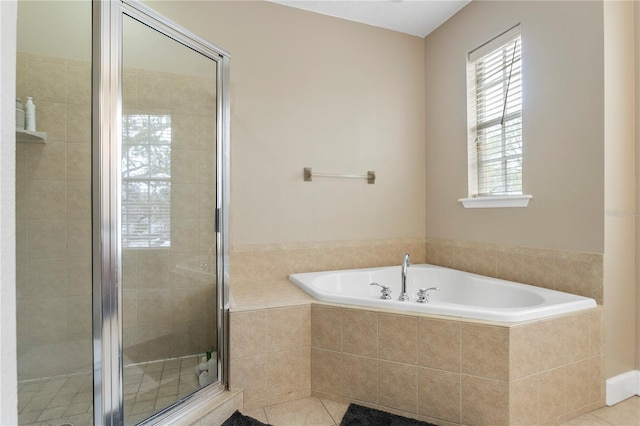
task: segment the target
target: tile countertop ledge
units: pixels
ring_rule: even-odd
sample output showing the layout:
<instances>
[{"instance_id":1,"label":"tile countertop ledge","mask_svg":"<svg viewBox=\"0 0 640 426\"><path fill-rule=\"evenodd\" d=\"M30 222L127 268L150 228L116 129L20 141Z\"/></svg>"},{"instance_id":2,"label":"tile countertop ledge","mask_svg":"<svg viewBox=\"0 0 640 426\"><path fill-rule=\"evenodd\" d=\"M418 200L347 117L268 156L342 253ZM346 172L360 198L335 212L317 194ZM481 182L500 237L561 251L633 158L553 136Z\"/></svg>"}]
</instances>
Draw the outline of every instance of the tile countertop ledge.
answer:
<instances>
[{"instance_id":1,"label":"tile countertop ledge","mask_svg":"<svg viewBox=\"0 0 640 426\"><path fill-rule=\"evenodd\" d=\"M318 301L291 282L286 278L276 280L251 280L233 281L230 287L230 311L233 312L290 306L310 304Z\"/></svg>"}]
</instances>

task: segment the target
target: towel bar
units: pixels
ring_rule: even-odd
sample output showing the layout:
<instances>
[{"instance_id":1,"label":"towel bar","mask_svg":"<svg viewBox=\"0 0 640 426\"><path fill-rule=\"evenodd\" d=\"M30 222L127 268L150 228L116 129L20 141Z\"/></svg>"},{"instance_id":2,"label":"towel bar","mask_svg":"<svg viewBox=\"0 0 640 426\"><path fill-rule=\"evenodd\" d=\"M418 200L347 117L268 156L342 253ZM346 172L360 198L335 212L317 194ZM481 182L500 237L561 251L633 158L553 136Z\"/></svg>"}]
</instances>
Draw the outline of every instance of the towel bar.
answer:
<instances>
[{"instance_id":1,"label":"towel bar","mask_svg":"<svg viewBox=\"0 0 640 426\"><path fill-rule=\"evenodd\" d=\"M374 184L376 179L375 171L367 171L367 175L348 174L326 173L317 172L313 172L311 167L305 167L303 170L303 177L304 181L311 182L313 177L326 177L343 178L347 178L366 179L368 184Z\"/></svg>"}]
</instances>

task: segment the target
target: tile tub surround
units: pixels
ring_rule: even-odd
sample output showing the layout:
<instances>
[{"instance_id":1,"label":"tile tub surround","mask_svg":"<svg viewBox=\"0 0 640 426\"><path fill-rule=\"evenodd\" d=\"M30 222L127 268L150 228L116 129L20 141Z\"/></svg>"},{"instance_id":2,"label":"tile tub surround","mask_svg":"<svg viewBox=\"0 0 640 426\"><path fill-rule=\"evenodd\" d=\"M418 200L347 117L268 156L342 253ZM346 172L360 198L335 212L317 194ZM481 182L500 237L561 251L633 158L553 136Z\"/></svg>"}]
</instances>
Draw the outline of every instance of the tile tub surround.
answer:
<instances>
[{"instance_id":1,"label":"tile tub surround","mask_svg":"<svg viewBox=\"0 0 640 426\"><path fill-rule=\"evenodd\" d=\"M426 263L442 266L488 276L561 291L592 298L599 304L603 304L603 255L599 253L588 253L565 250L535 248L455 240L426 239Z\"/></svg>"},{"instance_id":2,"label":"tile tub surround","mask_svg":"<svg viewBox=\"0 0 640 426\"><path fill-rule=\"evenodd\" d=\"M449 317L404 314L314 303L311 309L311 387L313 396L344 402L352 401L438 424L528 424L556 424L604 406L604 387L602 345L602 308L541 320L512 324L462 320Z\"/></svg>"},{"instance_id":3,"label":"tile tub surround","mask_svg":"<svg viewBox=\"0 0 640 426\"><path fill-rule=\"evenodd\" d=\"M253 410L310 395L343 403L354 402L438 424L553 424L565 421L604 405L604 379L602 365L602 307L542 320L511 324L464 320L456 318L357 308L314 301L286 280L262 283L285 292L284 302L260 293L248 306L246 293L234 297L241 307L232 308L230 315L230 390L244 390L244 410Z\"/></svg>"},{"instance_id":4,"label":"tile tub surround","mask_svg":"<svg viewBox=\"0 0 640 426\"><path fill-rule=\"evenodd\" d=\"M249 410L287 401L310 396L311 390L310 356L311 310L310 304L293 306L242 311L230 313L230 370L229 387L231 391L244 390L244 409Z\"/></svg>"},{"instance_id":5,"label":"tile tub surround","mask_svg":"<svg viewBox=\"0 0 640 426\"><path fill-rule=\"evenodd\" d=\"M495 323L360 308L319 302L287 280L289 273L358 268L399 264L403 254L409 251L415 263L425 262L575 293L602 300L602 255L595 254L454 241L414 239L235 246L231 251L230 338L231 342L230 389L244 389L244 409L251 410L311 395L341 402L352 401L440 424L472 424L478 418L480 424L552 424L564 421L604 405L604 387L601 320L602 308L543 320L513 324ZM288 349L282 350L267 338L269 326L293 327L278 320L274 311L308 308L309 335L295 331L290 337L299 336L297 345L290 341ZM288 356L298 370L290 375L291 384L274 386L281 363L272 365L268 360ZM380 392L394 386L400 389L396 392ZM463 395L486 396L487 400L467 397ZM436 393L425 390L439 388Z\"/></svg>"},{"instance_id":6,"label":"tile tub surround","mask_svg":"<svg viewBox=\"0 0 640 426\"><path fill-rule=\"evenodd\" d=\"M301 272L309 272L382 266L399 265L402 261L403 253L409 253L414 263L425 263L425 238L411 238L409 239L393 239L350 241L336 241L251 245L235 245L230 249L231 263L230 273L234 284L238 281L269 281L285 279L292 273Z\"/></svg>"}]
</instances>

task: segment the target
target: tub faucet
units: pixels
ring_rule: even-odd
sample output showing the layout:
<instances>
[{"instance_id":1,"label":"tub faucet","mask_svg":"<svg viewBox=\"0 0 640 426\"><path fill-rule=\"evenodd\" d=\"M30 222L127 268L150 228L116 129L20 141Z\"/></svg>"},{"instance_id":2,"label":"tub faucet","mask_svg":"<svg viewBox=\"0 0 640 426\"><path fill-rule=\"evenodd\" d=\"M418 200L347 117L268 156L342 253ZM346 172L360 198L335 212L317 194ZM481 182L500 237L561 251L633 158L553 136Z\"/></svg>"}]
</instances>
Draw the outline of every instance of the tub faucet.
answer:
<instances>
[{"instance_id":1,"label":"tub faucet","mask_svg":"<svg viewBox=\"0 0 640 426\"><path fill-rule=\"evenodd\" d=\"M406 291L406 280L408 267L412 264L409 254L405 253L402 263L401 272L402 286L401 293L398 300L401 301L409 301L409 297Z\"/></svg>"}]
</instances>

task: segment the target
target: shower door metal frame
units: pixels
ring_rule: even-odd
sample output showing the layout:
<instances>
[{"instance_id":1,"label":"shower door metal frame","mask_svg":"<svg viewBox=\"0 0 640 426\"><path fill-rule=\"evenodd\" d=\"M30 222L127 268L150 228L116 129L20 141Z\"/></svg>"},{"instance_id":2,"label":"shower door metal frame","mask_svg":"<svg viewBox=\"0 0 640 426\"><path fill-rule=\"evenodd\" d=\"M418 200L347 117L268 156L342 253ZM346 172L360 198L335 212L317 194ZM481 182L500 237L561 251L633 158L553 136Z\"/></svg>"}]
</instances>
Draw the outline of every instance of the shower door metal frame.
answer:
<instances>
[{"instance_id":1,"label":"shower door metal frame","mask_svg":"<svg viewBox=\"0 0 640 426\"><path fill-rule=\"evenodd\" d=\"M92 58L92 169L93 315L94 425L119 426L124 424L123 371L122 270L122 257L120 224L121 196L122 86L123 17L127 15L217 63L216 87L216 209L213 226L216 233L217 258L216 263L218 380L140 424L168 424L225 389L228 382L229 238L230 147L229 54L221 49L158 14L148 7L135 0L93 0Z\"/></svg>"}]
</instances>

